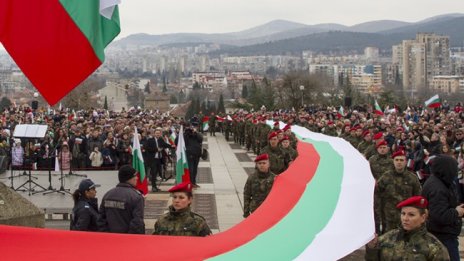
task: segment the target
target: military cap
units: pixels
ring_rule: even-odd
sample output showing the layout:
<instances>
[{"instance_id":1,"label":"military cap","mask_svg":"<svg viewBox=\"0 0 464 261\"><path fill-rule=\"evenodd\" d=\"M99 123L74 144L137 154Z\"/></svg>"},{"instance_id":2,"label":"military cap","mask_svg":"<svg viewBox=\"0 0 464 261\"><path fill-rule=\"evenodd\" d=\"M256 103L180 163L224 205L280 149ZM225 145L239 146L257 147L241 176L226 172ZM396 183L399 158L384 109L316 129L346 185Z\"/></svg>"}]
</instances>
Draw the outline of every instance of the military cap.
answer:
<instances>
[{"instance_id":1,"label":"military cap","mask_svg":"<svg viewBox=\"0 0 464 261\"><path fill-rule=\"evenodd\" d=\"M278 134L283 133L283 130L279 130L281 129L274 131Z\"/></svg>"},{"instance_id":2,"label":"military cap","mask_svg":"<svg viewBox=\"0 0 464 261\"><path fill-rule=\"evenodd\" d=\"M397 204L396 208L401 209L401 208L409 206L419 208L426 209L428 205L428 203L427 199L421 196L413 196Z\"/></svg>"},{"instance_id":3,"label":"military cap","mask_svg":"<svg viewBox=\"0 0 464 261\"><path fill-rule=\"evenodd\" d=\"M269 140L273 138L278 136L276 135L279 133L275 132L271 132L268 137L268 141Z\"/></svg>"},{"instance_id":4,"label":"military cap","mask_svg":"<svg viewBox=\"0 0 464 261\"><path fill-rule=\"evenodd\" d=\"M253 116L251 113L249 114L244 118L248 119L252 117Z\"/></svg>"},{"instance_id":5,"label":"military cap","mask_svg":"<svg viewBox=\"0 0 464 261\"><path fill-rule=\"evenodd\" d=\"M350 133L352 131L356 131L358 128L359 127L355 126L351 128L350 129Z\"/></svg>"},{"instance_id":6,"label":"military cap","mask_svg":"<svg viewBox=\"0 0 464 261\"><path fill-rule=\"evenodd\" d=\"M403 150L399 150L395 152L394 152L391 157L392 157L393 160L395 157L402 156L406 156L405 151Z\"/></svg>"},{"instance_id":7,"label":"military cap","mask_svg":"<svg viewBox=\"0 0 464 261\"><path fill-rule=\"evenodd\" d=\"M279 121L275 121L274 123L274 127L279 127L280 124Z\"/></svg>"},{"instance_id":8,"label":"military cap","mask_svg":"<svg viewBox=\"0 0 464 261\"><path fill-rule=\"evenodd\" d=\"M373 136L374 141L375 140L377 140L382 138L383 137L383 133L381 132L379 132L377 133Z\"/></svg>"},{"instance_id":9,"label":"military cap","mask_svg":"<svg viewBox=\"0 0 464 261\"><path fill-rule=\"evenodd\" d=\"M255 160L255 162L257 162L265 160L269 160L269 156L266 152L265 154L258 155Z\"/></svg>"},{"instance_id":10,"label":"military cap","mask_svg":"<svg viewBox=\"0 0 464 261\"><path fill-rule=\"evenodd\" d=\"M192 184L189 182L185 182L178 184L174 186L170 189L168 191L172 193L177 192L192 192L192 188L193 188Z\"/></svg>"},{"instance_id":11,"label":"military cap","mask_svg":"<svg viewBox=\"0 0 464 261\"><path fill-rule=\"evenodd\" d=\"M362 134L362 137L364 137L368 135L369 133L370 135L370 131L369 130L365 130Z\"/></svg>"},{"instance_id":12,"label":"military cap","mask_svg":"<svg viewBox=\"0 0 464 261\"><path fill-rule=\"evenodd\" d=\"M328 120L327 125L333 125L335 123L333 121L329 121Z\"/></svg>"},{"instance_id":13,"label":"military cap","mask_svg":"<svg viewBox=\"0 0 464 261\"><path fill-rule=\"evenodd\" d=\"M284 135L282 139L281 140L281 141L288 140L289 140L289 137L286 135Z\"/></svg>"},{"instance_id":14,"label":"military cap","mask_svg":"<svg viewBox=\"0 0 464 261\"><path fill-rule=\"evenodd\" d=\"M281 130L285 131L291 128L291 126L292 125L288 124Z\"/></svg>"},{"instance_id":15,"label":"military cap","mask_svg":"<svg viewBox=\"0 0 464 261\"><path fill-rule=\"evenodd\" d=\"M379 148L381 146L386 146L389 144L387 142L383 140L384 141L381 141L377 143L376 144L376 148Z\"/></svg>"}]
</instances>

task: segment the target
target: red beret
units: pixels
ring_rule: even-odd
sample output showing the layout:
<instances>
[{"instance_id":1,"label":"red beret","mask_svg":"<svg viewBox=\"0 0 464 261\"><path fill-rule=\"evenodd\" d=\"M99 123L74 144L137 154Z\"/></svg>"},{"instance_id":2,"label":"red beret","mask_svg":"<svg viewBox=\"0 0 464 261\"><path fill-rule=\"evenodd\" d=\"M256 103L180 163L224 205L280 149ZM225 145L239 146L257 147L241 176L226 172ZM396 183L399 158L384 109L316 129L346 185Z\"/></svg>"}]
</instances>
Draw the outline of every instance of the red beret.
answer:
<instances>
[{"instance_id":1,"label":"red beret","mask_svg":"<svg viewBox=\"0 0 464 261\"><path fill-rule=\"evenodd\" d=\"M403 207L409 206L414 207L425 209L427 208L428 204L428 203L427 199L421 196L413 196L397 204L396 208L400 209Z\"/></svg>"},{"instance_id":2,"label":"red beret","mask_svg":"<svg viewBox=\"0 0 464 261\"><path fill-rule=\"evenodd\" d=\"M350 129L350 133L351 131L355 131L359 128L356 126L351 128Z\"/></svg>"},{"instance_id":3,"label":"red beret","mask_svg":"<svg viewBox=\"0 0 464 261\"><path fill-rule=\"evenodd\" d=\"M370 135L370 131L368 130L367 130L363 132L362 137L364 137L368 135L369 133Z\"/></svg>"},{"instance_id":4,"label":"red beret","mask_svg":"<svg viewBox=\"0 0 464 261\"><path fill-rule=\"evenodd\" d=\"M265 153L265 154L258 155L255 160L255 162L257 162L265 160L269 160L269 155Z\"/></svg>"},{"instance_id":5,"label":"red beret","mask_svg":"<svg viewBox=\"0 0 464 261\"><path fill-rule=\"evenodd\" d=\"M327 125L333 125L335 123L333 121L329 121L328 120Z\"/></svg>"},{"instance_id":6,"label":"red beret","mask_svg":"<svg viewBox=\"0 0 464 261\"><path fill-rule=\"evenodd\" d=\"M405 150L399 150L395 152L392 154L392 159L393 159L398 156L406 156L405 152L403 151Z\"/></svg>"},{"instance_id":7,"label":"red beret","mask_svg":"<svg viewBox=\"0 0 464 261\"><path fill-rule=\"evenodd\" d=\"M274 127L277 127L275 126L279 127L280 125L279 121L275 121L274 123Z\"/></svg>"},{"instance_id":8,"label":"red beret","mask_svg":"<svg viewBox=\"0 0 464 261\"><path fill-rule=\"evenodd\" d=\"M378 147L385 145L383 146L387 146L389 144L384 140L382 141L381 141L376 144L376 148L380 148Z\"/></svg>"},{"instance_id":9,"label":"red beret","mask_svg":"<svg viewBox=\"0 0 464 261\"><path fill-rule=\"evenodd\" d=\"M377 133L373 136L374 141L375 140L377 140L382 138L383 137L383 133L381 132L379 132Z\"/></svg>"},{"instance_id":10,"label":"red beret","mask_svg":"<svg viewBox=\"0 0 464 261\"><path fill-rule=\"evenodd\" d=\"M245 116L247 117L244 118L248 119L252 117L253 115L251 113Z\"/></svg>"},{"instance_id":11,"label":"red beret","mask_svg":"<svg viewBox=\"0 0 464 261\"><path fill-rule=\"evenodd\" d=\"M289 137L286 135L284 135L282 139L281 140L281 141L288 140L289 140Z\"/></svg>"},{"instance_id":12,"label":"red beret","mask_svg":"<svg viewBox=\"0 0 464 261\"><path fill-rule=\"evenodd\" d=\"M291 128L291 126L292 125L288 124L281 130L285 131Z\"/></svg>"},{"instance_id":13,"label":"red beret","mask_svg":"<svg viewBox=\"0 0 464 261\"><path fill-rule=\"evenodd\" d=\"M279 130L281 129L277 130L276 131L277 134L283 133L283 130Z\"/></svg>"},{"instance_id":14,"label":"red beret","mask_svg":"<svg viewBox=\"0 0 464 261\"><path fill-rule=\"evenodd\" d=\"M192 188L193 188L192 184L188 182L184 182L179 184L178 184L173 187L170 190L169 188L169 192L173 193L176 192L192 192Z\"/></svg>"},{"instance_id":15,"label":"red beret","mask_svg":"<svg viewBox=\"0 0 464 261\"><path fill-rule=\"evenodd\" d=\"M271 132L268 137L268 140L272 139L272 138L277 136L277 132Z\"/></svg>"}]
</instances>

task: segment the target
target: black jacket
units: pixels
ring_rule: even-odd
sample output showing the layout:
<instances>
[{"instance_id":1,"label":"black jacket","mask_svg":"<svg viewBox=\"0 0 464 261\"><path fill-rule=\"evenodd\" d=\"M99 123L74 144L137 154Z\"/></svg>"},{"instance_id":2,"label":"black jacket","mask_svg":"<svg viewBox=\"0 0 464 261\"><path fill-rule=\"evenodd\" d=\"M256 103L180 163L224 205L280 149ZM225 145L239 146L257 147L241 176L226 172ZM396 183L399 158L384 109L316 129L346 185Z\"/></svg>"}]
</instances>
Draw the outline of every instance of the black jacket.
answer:
<instances>
[{"instance_id":1,"label":"black jacket","mask_svg":"<svg viewBox=\"0 0 464 261\"><path fill-rule=\"evenodd\" d=\"M97 199L90 200L86 199L80 199L75 205L72 211L72 215L70 225L70 230L87 231L99 231L98 226L99 218L100 216L98 212L98 206Z\"/></svg>"},{"instance_id":2,"label":"black jacket","mask_svg":"<svg viewBox=\"0 0 464 261\"><path fill-rule=\"evenodd\" d=\"M427 223L427 230L433 234L457 236L461 233L462 221L458 214L457 210L455 209L458 205L458 199L455 182L457 175L457 164L456 160L448 156L442 155L438 155L431 161L431 168L432 176L429 177L425 183L422 192L423 196L429 201L429 210L430 216Z\"/></svg>"},{"instance_id":3,"label":"black jacket","mask_svg":"<svg viewBox=\"0 0 464 261\"><path fill-rule=\"evenodd\" d=\"M196 157L200 157L202 153L202 147L203 137L200 133L189 131L191 132L187 131L184 134L184 138L185 142L186 150L187 157L191 156Z\"/></svg>"},{"instance_id":4,"label":"black jacket","mask_svg":"<svg viewBox=\"0 0 464 261\"><path fill-rule=\"evenodd\" d=\"M151 137L149 138L143 142L143 147L145 151L144 157L145 156L144 160L148 161L152 161L155 157L157 152L158 154L159 152L159 158L162 158L162 153L161 155L162 150L167 148L171 148L171 145L165 142L163 138L161 137L160 136L157 140L155 137ZM158 141L158 145L157 147L157 143Z\"/></svg>"},{"instance_id":5,"label":"black jacket","mask_svg":"<svg viewBox=\"0 0 464 261\"><path fill-rule=\"evenodd\" d=\"M116 187L107 192L104 196L100 208L101 221L100 224L100 231L116 233L145 234L144 213L144 200L140 192L128 183L119 183Z\"/></svg>"}]
</instances>

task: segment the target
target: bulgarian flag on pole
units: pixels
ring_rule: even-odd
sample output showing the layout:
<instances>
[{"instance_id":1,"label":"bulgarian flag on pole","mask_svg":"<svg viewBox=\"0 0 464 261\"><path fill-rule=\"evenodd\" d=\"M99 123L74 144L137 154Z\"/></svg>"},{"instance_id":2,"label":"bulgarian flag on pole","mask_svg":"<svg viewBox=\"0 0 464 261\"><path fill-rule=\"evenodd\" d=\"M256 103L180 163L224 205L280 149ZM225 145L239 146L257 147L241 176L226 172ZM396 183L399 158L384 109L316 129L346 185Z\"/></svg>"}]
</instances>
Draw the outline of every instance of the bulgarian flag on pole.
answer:
<instances>
[{"instance_id":1,"label":"bulgarian flag on pole","mask_svg":"<svg viewBox=\"0 0 464 261\"><path fill-rule=\"evenodd\" d=\"M204 116L202 120L202 125L203 131L207 131L209 128L209 123L208 125L209 117L210 116Z\"/></svg>"},{"instance_id":2,"label":"bulgarian flag on pole","mask_svg":"<svg viewBox=\"0 0 464 261\"><path fill-rule=\"evenodd\" d=\"M132 153L133 157L132 160L132 166L137 172L138 178L137 182L136 187L139 190L145 195L148 193L148 184L147 177L145 172L143 156L142 155L140 143L138 135L137 129L135 126L135 131L133 140Z\"/></svg>"},{"instance_id":3,"label":"bulgarian flag on pole","mask_svg":"<svg viewBox=\"0 0 464 261\"><path fill-rule=\"evenodd\" d=\"M375 100L375 104L374 113L377 115L384 115L383 111L382 110L377 101L378 100Z\"/></svg>"},{"instance_id":4,"label":"bulgarian flag on pole","mask_svg":"<svg viewBox=\"0 0 464 261\"><path fill-rule=\"evenodd\" d=\"M180 131L178 137L178 142L176 152L176 156L177 160L176 165L176 184L182 183L187 182L185 183L190 183L190 174L187 161L185 144L183 132L183 126L181 126Z\"/></svg>"},{"instance_id":5,"label":"bulgarian flag on pole","mask_svg":"<svg viewBox=\"0 0 464 261\"><path fill-rule=\"evenodd\" d=\"M436 108L441 106L441 102L438 94L436 95L435 95L426 101L425 102L425 106L429 108Z\"/></svg>"},{"instance_id":6,"label":"bulgarian flag on pole","mask_svg":"<svg viewBox=\"0 0 464 261\"><path fill-rule=\"evenodd\" d=\"M119 14L117 5L120 0L23 0L1 0L0 5L0 41L22 71L51 106L55 104L90 75L103 63L105 58L104 49L120 32Z\"/></svg>"}]
</instances>

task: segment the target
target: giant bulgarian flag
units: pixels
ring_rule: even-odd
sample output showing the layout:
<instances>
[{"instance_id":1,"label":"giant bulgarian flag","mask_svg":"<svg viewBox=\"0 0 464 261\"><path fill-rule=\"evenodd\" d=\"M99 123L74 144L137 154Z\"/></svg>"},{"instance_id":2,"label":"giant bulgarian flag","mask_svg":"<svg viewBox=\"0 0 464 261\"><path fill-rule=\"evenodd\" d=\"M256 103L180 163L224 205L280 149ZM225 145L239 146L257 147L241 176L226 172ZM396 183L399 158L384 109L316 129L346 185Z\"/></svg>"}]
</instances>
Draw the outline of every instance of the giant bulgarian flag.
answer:
<instances>
[{"instance_id":1,"label":"giant bulgarian flag","mask_svg":"<svg viewBox=\"0 0 464 261\"><path fill-rule=\"evenodd\" d=\"M130 235L121 234L76 232L18 227L0 226L0 251L2 260L49 260L51 256L55 260L82 261L91 253L94 260L249 260L304 260L327 261L337 260L362 247L373 238L375 231L373 212L373 201L374 181L367 160L345 140L311 132L301 126L291 126L299 141L297 147L299 155L285 172L276 177L272 190L261 206L247 218L228 230L206 237L181 237ZM153 251L114 251L114 249L129 249L127 248L150 249ZM86 245L86 251L80 251L82 245ZM268 121L269 126L274 121ZM182 245L182 251L177 247Z\"/></svg>"},{"instance_id":2,"label":"giant bulgarian flag","mask_svg":"<svg viewBox=\"0 0 464 261\"><path fill-rule=\"evenodd\" d=\"M118 5L119 0L0 0L0 41L22 71L47 101L51 105L55 104L96 70L105 61L104 49L120 32Z\"/></svg>"},{"instance_id":3,"label":"giant bulgarian flag","mask_svg":"<svg viewBox=\"0 0 464 261\"><path fill-rule=\"evenodd\" d=\"M139 141L137 128L135 127L132 150L132 164L133 168L137 171L138 178L136 186L137 190L138 188L145 196L148 192L148 184L147 177L145 172L143 156L141 150L140 141Z\"/></svg>"},{"instance_id":4,"label":"giant bulgarian flag","mask_svg":"<svg viewBox=\"0 0 464 261\"><path fill-rule=\"evenodd\" d=\"M178 141L176 151L176 182L177 184L185 182L190 183L190 175L186 154L186 150L183 132L183 126L181 126L178 137Z\"/></svg>"}]
</instances>

